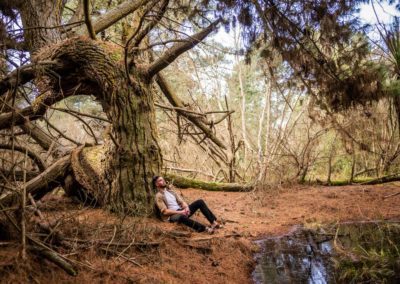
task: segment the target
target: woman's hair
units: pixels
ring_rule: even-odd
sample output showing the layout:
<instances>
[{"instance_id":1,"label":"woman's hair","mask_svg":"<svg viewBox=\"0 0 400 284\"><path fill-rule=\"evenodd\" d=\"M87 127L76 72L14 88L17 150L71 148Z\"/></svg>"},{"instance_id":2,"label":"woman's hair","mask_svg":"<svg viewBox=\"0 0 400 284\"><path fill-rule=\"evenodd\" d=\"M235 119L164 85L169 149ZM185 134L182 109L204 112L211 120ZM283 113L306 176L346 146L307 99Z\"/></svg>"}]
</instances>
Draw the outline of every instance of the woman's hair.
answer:
<instances>
[{"instance_id":1,"label":"woman's hair","mask_svg":"<svg viewBox=\"0 0 400 284\"><path fill-rule=\"evenodd\" d=\"M160 176L154 176L152 179L152 183L153 189L156 189L156 183L158 179Z\"/></svg>"}]
</instances>

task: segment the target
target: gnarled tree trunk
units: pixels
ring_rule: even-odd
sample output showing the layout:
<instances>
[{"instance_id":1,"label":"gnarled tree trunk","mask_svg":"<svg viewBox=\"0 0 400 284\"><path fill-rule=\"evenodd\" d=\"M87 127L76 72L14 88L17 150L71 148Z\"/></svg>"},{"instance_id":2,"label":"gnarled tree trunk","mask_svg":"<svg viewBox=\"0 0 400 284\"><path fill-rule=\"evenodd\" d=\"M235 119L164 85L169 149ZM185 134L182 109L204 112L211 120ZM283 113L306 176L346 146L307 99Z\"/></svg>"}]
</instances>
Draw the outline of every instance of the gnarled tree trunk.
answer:
<instances>
[{"instance_id":1,"label":"gnarled tree trunk","mask_svg":"<svg viewBox=\"0 0 400 284\"><path fill-rule=\"evenodd\" d=\"M161 154L157 139L154 104L149 81L145 76L137 73L131 79L133 84L129 84L123 67L107 49L107 44L101 46L97 43L85 38L72 38L46 49L40 51L38 59L59 62L60 70L54 70L62 77L60 90L59 80L46 73L46 84L52 88L52 95L61 92L65 95L71 94L78 90L80 94L93 94L102 104L104 110L111 122L111 128L108 132L109 139L105 141L105 159L102 163L102 167L99 179L91 189L93 194L101 205L105 205L118 212L139 215L148 214L151 210L152 191L150 182L153 176L161 171Z\"/></svg>"},{"instance_id":2,"label":"gnarled tree trunk","mask_svg":"<svg viewBox=\"0 0 400 284\"><path fill-rule=\"evenodd\" d=\"M152 209L152 197L151 178L161 171L162 158L157 139L157 133L151 79L159 72L165 68L181 54L194 47L216 28L220 20L217 20L204 29L181 42L177 42L155 61L143 65L143 60L136 60L137 50L141 42L160 20L170 1L162 0L158 5L157 1L127 0L99 17L93 25L94 33L102 31L120 19L142 7L146 13L157 6L156 16L135 32L124 50L102 41L94 41L85 37L65 38L72 35L62 31L61 15L65 1L41 0L15 0L14 9L19 10L24 28L25 45L30 53L32 63L20 68L0 82L0 95L13 87L36 78L34 83L41 94L30 106L23 109L6 113L0 117L0 128L8 127L10 118L13 125L22 125L27 117L34 119L42 116L48 107L66 97L76 95L94 95L101 103L111 125L104 144L99 148L86 148L77 150L71 159L74 177L98 204L109 207L116 212L138 215L147 215ZM99 154L103 158L90 160L92 151ZM72 30L77 34L83 34L84 26ZM34 127L26 127L26 131L35 131ZM137 61L141 61L142 67L136 67ZM45 148L49 146L48 140L43 142ZM62 173L69 178L73 176L69 173ZM86 9L85 18L90 17ZM218 141L213 135L213 142ZM197 127L205 126L198 123ZM38 138L43 136L31 135Z\"/></svg>"}]
</instances>

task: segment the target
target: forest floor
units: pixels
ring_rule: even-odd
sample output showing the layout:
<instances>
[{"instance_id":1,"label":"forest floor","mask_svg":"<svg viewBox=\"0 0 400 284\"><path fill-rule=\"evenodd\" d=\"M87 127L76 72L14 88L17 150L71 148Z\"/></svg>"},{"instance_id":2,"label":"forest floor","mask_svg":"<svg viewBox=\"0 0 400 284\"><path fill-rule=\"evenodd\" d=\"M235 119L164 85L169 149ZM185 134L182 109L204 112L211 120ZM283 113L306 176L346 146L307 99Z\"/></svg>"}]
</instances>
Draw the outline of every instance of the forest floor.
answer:
<instances>
[{"instance_id":1,"label":"forest floor","mask_svg":"<svg viewBox=\"0 0 400 284\"><path fill-rule=\"evenodd\" d=\"M384 198L400 191L400 182L382 185L366 186L361 185L334 187L293 186L285 188L247 193L213 192L194 189L186 189L181 191L185 199L190 202L200 198L204 199L217 216L225 221L225 228L218 230L215 234L195 233L180 225L160 222L154 219L142 219L127 217L122 221L114 215L103 210L84 207L68 198L57 195L49 195L40 203L40 208L47 221L57 223L56 229L62 232L63 246L55 241L54 247L77 267L79 272L77 276L70 276L50 262L40 260L32 253L24 264L16 258L19 248L14 242L0 241L0 282L28 282L82 283L86 282L101 283L181 283L189 281L193 283L251 283L251 273L255 265L253 256L257 249L253 241L268 236L275 236L287 233L298 225L315 225L349 221L400 220L400 195ZM205 222L202 216L194 216L200 221Z\"/></svg>"}]
</instances>

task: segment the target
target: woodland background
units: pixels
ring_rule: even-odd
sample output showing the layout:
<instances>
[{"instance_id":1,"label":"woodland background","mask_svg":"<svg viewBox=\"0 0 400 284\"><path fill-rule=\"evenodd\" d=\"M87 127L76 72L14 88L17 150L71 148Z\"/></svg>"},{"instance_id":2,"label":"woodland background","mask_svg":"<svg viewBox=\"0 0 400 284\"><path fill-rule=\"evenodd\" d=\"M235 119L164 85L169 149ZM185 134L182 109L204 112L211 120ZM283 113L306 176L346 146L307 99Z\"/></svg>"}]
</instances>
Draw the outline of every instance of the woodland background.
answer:
<instances>
[{"instance_id":1,"label":"woodland background","mask_svg":"<svg viewBox=\"0 0 400 284\"><path fill-rule=\"evenodd\" d=\"M252 257L251 244L227 238L244 236L248 234L282 233L282 225L291 226L299 222L327 221L398 217L392 186L376 194L369 188L344 187L334 191L327 187L309 188L300 184L340 185L358 183L364 184L400 180L400 18L394 15L385 23L382 15L399 14L400 6L396 1L385 1L223 0L176 1L110 0L2 0L0 6L0 245L6 247L1 252L0 274L15 282L37 279L62 279L53 266L39 267L44 259L56 264L72 276L77 274L76 266L83 272L80 280L101 279L105 274L111 282L116 279L170 282L197 269L203 282L217 278L221 282L249 280ZM179 243L168 226L149 218L140 218L152 214L154 192L151 186L151 177L164 174L178 187L202 187L218 191L231 190L247 192L201 192L205 196L211 196L212 207L233 219L234 230L212 244L200 246L184 231L183 236L194 243ZM360 5L369 5L374 23L360 21ZM189 268L176 259L196 258L196 266ZM21 279L18 268L26 263L30 265ZM282 185L289 185L289 193L277 194ZM126 262L133 264L125 271L116 271ZM15 260L16 253L24 259L32 256L32 262ZM208 260L221 269L210 272ZM111 211L94 209L85 205L104 207ZM205 259L204 252L221 260ZM189 197L197 196L201 193L188 190ZM212 251L221 246L223 255ZM389 197L386 209L381 201Z\"/></svg>"},{"instance_id":2,"label":"woodland background","mask_svg":"<svg viewBox=\"0 0 400 284\"><path fill-rule=\"evenodd\" d=\"M323 182L363 180L368 177L379 177L398 173L400 149L399 131L399 23L396 17L390 25L378 21L376 25L360 25L354 20L358 14L350 10L344 12L355 18L348 20L346 43L337 35L326 38L317 30L301 31L302 50L296 50L296 34L289 38L272 29L278 35L265 39L261 37L250 43L241 37L248 32L242 23L225 25L226 34L221 30L165 69L165 75L175 93L179 95L187 108L200 117L207 118L208 127L228 148L222 149L211 142L184 117L170 107L160 91L156 89L157 123L164 164L163 171L210 181L271 184L292 181L319 181ZM77 145L103 143L103 131L108 125L100 103L91 96L73 96L53 105L35 124L57 142L57 146L44 150L19 131L2 131L2 148L9 148L10 143L34 149L47 165L52 162L52 152L56 149L64 155ZM24 152L10 153L9 149L3 149L1 165L4 173L26 169L28 173L37 169L29 159L23 167ZM4 43L1 61L3 76L29 58L26 52L6 48ZM134 15L126 17L101 35L104 41L123 42ZM28 84L17 90L22 94L12 103L21 108L28 106L36 96L34 86ZM21 36L22 25L3 10L1 28L11 31L16 40ZM115 5L119 1L93 1L92 18ZM335 16L318 19L327 31L335 29L334 22L340 15ZM67 21L73 14L77 2L69 1L62 17ZM383 3L371 1L380 10ZM347 91L337 87L349 83ZM80 116L82 112L99 118ZM379 80L372 82L371 76L379 76ZM324 60L335 67L322 65ZM247 13L243 12L238 17L245 18ZM222 42L228 38L228 46ZM11 179L7 174L2 179ZM354 83L361 86L349 86Z\"/></svg>"}]
</instances>

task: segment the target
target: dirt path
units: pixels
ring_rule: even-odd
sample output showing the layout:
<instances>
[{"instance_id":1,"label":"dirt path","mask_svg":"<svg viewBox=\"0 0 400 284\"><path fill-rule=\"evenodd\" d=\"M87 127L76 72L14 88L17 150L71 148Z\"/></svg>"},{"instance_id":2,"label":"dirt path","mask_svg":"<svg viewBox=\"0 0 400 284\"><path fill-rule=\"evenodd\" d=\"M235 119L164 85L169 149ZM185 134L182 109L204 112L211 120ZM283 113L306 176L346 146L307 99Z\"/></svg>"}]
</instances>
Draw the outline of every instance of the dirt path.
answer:
<instances>
[{"instance_id":1,"label":"dirt path","mask_svg":"<svg viewBox=\"0 0 400 284\"><path fill-rule=\"evenodd\" d=\"M337 222L360 220L376 220L391 219L400 220L400 195L385 199L383 197L400 191L400 184L392 184L372 186L320 187L303 187L299 186L266 192L243 193L210 192L193 189L186 189L181 191L185 199L189 202L200 198L204 199L217 216L226 220L225 228L212 235L193 233L184 226L162 222L152 219L125 218L123 223L114 215L100 209L92 209L84 208L67 198L55 197L48 197L43 201L42 210L47 219L60 220L59 227L65 235L78 240L90 240L91 244L84 248L75 248L71 251L63 251L69 258L82 264L77 277L71 277L57 267L31 257L31 272L23 274L13 270L6 271L1 267L15 267L15 256L18 252L18 247L6 247L0 251L0 279L6 279L6 282L24 282L23 280L42 282L73 283L89 282L114 283L183 283L189 281L193 283L251 283L251 272L254 267L253 255L256 248L252 241L265 236L285 234L298 224L323 224ZM149 249L118 251L131 258L130 262L118 255L100 253L96 240L111 240L112 238L130 241L146 242L155 241L161 243L157 249ZM175 231L183 232L192 236L174 236ZM126 229L116 235L117 228L124 225ZM202 216L194 216L198 220L206 222Z\"/></svg>"}]
</instances>

